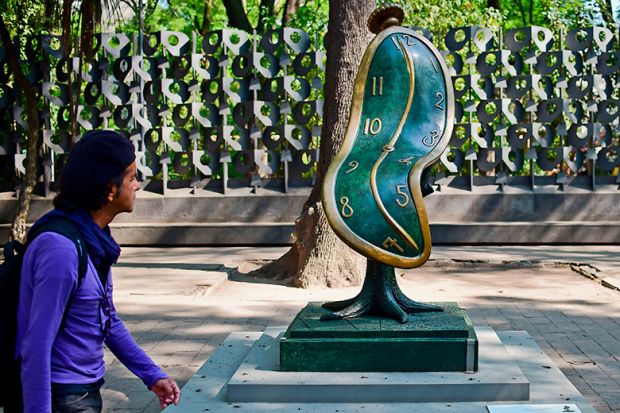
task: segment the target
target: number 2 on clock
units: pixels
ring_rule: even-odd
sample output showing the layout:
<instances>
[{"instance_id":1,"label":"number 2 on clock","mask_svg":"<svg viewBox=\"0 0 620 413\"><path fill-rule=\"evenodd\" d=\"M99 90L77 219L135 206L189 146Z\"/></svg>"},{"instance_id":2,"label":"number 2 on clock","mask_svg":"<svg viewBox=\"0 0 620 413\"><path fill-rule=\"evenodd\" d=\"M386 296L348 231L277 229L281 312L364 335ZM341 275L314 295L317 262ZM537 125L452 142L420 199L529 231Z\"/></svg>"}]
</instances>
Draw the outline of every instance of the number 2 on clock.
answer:
<instances>
[{"instance_id":1,"label":"number 2 on clock","mask_svg":"<svg viewBox=\"0 0 620 413\"><path fill-rule=\"evenodd\" d=\"M436 96L438 99L437 104L436 102L435 107L441 110L445 110L445 107L443 106L442 105L445 99L442 93L438 92L437 91Z\"/></svg>"}]
</instances>

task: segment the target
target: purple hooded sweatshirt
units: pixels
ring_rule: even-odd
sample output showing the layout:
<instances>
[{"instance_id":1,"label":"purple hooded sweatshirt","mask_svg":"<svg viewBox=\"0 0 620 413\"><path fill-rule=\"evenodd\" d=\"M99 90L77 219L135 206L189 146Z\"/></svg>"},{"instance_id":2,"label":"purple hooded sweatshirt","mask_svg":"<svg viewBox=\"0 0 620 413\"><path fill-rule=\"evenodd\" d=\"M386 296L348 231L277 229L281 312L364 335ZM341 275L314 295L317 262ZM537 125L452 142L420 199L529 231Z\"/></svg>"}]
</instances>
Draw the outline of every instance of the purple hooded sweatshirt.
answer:
<instances>
[{"instance_id":1,"label":"purple hooded sweatshirt","mask_svg":"<svg viewBox=\"0 0 620 413\"><path fill-rule=\"evenodd\" d=\"M59 234L48 232L38 236L27 249L23 263L18 314L17 355L22 358L22 379L25 413L51 413L51 383L72 384L90 384L101 380L105 374L104 351L104 342L116 357L149 387L161 379L168 377L144 352L136 343L118 316L112 301L112 279L110 270L106 287L102 285L92 261L88 259L88 268L81 285L78 289L78 255L73 241ZM60 326L70 296L74 297L66 316L64 327Z\"/></svg>"}]
</instances>

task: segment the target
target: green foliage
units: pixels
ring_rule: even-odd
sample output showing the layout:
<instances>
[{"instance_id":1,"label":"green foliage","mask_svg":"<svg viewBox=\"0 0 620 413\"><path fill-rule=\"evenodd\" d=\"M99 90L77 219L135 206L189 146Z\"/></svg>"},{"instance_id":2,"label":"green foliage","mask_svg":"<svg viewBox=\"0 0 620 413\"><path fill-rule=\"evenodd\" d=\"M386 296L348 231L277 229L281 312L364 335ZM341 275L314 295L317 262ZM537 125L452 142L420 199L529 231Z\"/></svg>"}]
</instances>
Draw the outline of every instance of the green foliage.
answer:
<instances>
[{"instance_id":1,"label":"green foliage","mask_svg":"<svg viewBox=\"0 0 620 413\"><path fill-rule=\"evenodd\" d=\"M442 38L450 28L466 26L481 26L493 29L501 27L505 29L535 25L547 27L557 30L566 30L577 27L586 27L594 25L604 25L598 0L499 0L499 9L487 6L487 0L428 0L424 1L398 0L379 0L377 4L394 3L399 4L405 12L405 25L428 28L437 37Z\"/></svg>"},{"instance_id":2,"label":"green foliage","mask_svg":"<svg viewBox=\"0 0 620 413\"><path fill-rule=\"evenodd\" d=\"M328 0L315 0L313 1L305 1L296 13L289 22L288 26L305 30L310 35L311 39L315 39L317 35L321 37L326 33L329 16L329 5Z\"/></svg>"},{"instance_id":3,"label":"green foliage","mask_svg":"<svg viewBox=\"0 0 620 413\"><path fill-rule=\"evenodd\" d=\"M25 0L5 0L0 3L0 13L2 13L7 28L12 37L18 36L23 37L35 34L47 33L43 24L45 13L43 2Z\"/></svg>"},{"instance_id":4,"label":"green foliage","mask_svg":"<svg viewBox=\"0 0 620 413\"><path fill-rule=\"evenodd\" d=\"M535 25L548 27L557 30L564 30L580 26L585 27L603 23L600 19L600 10L596 1L588 0L500 0L500 7L505 17L504 27L507 29Z\"/></svg>"},{"instance_id":5,"label":"green foliage","mask_svg":"<svg viewBox=\"0 0 620 413\"><path fill-rule=\"evenodd\" d=\"M453 27L477 25L493 28L502 26L506 29L534 25L566 30L570 28L603 24L599 0L499 0L499 10L487 6L487 0L429 0L423 1L401 0L377 0L378 6L387 2L395 2L403 7L406 15L405 24L429 28L436 36L441 36ZM215 30L227 28L228 20L222 0L145 0L143 4L144 32L152 32L164 29L188 33L202 30L205 14L208 22L204 30ZM49 14L45 9L45 2L30 0L5 0L0 3L0 10L12 35L24 35L46 33L50 30L58 31L60 21L49 24ZM318 34L322 36L326 31L329 14L329 0L305 0L287 25L305 30L314 38ZM134 9L135 16L112 22L118 32L135 32L138 28L137 0L122 2ZM284 0L276 0L273 15L265 16L264 27L277 27L282 25ZM258 25L260 0L246 0L246 11L253 28ZM107 8L117 0L104 0ZM57 8L62 5L58 0ZM620 10L615 10L617 16Z\"/></svg>"},{"instance_id":6,"label":"green foliage","mask_svg":"<svg viewBox=\"0 0 620 413\"><path fill-rule=\"evenodd\" d=\"M204 1L198 0L188 0L171 6L170 1L162 1L149 4L144 4L143 12L143 27L145 32L155 32L163 29L175 31L190 32L195 29L194 24L194 17L202 12L204 5ZM119 23L115 29L119 32L123 32L128 33L137 32L139 27L139 10L136 3L132 6L133 13L133 17Z\"/></svg>"},{"instance_id":7,"label":"green foliage","mask_svg":"<svg viewBox=\"0 0 620 413\"><path fill-rule=\"evenodd\" d=\"M177 0L163 0L153 4L153 10L149 12L143 11L144 21L143 26L145 32L152 32L164 29L188 33L202 30L205 8L208 7L207 16L209 23L207 30L220 30L228 27L228 18L222 0L187 0L183 1ZM303 29L313 37L317 34L322 35L326 32L329 14L329 0L306 0L286 26ZM266 16L263 22L265 28L282 26L284 0L275 1L274 14ZM246 0L246 13L253 28L258 26L260 0ZM122 32L134 32L138 30L138 17L136 8L134 17L118 24L117 31Z\"/></svg>"},{"instance_id":8,"label":"green foliage","mask_svg":"<svg viewBox=\"0 0 620 413\"><path fill-rule=\"evenodd\" d=\"M450 28L465 26L483 26L489 28L500 28L504 21L504 18L501 12L495 9L486 7L486 0L430 0L422 1L398 0L394 2L398 4L403 8L405 15L404 25L421 27L429 29L436 37L443 38ZM386 3L386 1L379 1L378 4Z\"/></svg>"}]
</instances>

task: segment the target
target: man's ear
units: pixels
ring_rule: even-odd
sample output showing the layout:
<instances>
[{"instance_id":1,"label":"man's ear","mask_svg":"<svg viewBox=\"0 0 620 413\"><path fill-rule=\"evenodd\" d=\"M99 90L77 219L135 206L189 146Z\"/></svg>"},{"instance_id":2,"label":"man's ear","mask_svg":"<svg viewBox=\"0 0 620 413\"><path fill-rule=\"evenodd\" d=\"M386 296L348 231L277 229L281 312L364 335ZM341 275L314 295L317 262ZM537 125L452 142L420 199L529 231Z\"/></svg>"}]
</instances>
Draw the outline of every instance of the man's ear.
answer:
<instances>
[{"instance_id":1,"label":"man's ear","mask_svg":"<svg viewBox=\"0 0 620 413\"><path fill-rule=\"evenodd\" d=\"M113 183L108 186L108 191L107 198L108 202L112 202L114 199L117 193L118 188L116 184Z\"/></svg>"}]
</instances>

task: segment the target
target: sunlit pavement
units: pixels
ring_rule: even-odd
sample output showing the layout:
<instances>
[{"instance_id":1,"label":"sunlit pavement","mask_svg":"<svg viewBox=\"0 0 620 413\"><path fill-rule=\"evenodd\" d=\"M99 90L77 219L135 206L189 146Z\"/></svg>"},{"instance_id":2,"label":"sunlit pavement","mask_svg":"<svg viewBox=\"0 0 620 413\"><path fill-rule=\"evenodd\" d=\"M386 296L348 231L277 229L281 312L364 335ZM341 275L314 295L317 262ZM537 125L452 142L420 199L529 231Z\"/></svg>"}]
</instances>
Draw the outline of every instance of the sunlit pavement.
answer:
<instances>
[{"instance_id":1,"label":"sunlit pavement","mask_svg":"<svg viewBox=\"0 0 620 413\"><path fill-rule=\"evenodd\" d=\"M457 301L468 310L475 325L490 325L497 330L525 330L531 335L596 409L601 413L620 411L620 292L601 285L602 280L615 281L620 273L620 247L601 246L463 247L435 247L430 261L423 268L398 272L405 275L398 281L411 298L423 301ZM296 289L242 275L256 265L254 260L278 258L287 248L124 248L120 262L114 270L115 302L119 312L141 346L182 386L232 331L261 331L268 326L286 326L308 301L321 301L350 298L360 287L340 289ZM103 393L106 412L158 412L160 407L153 394L111 355L107 352L108 371Z\"/></svg>"}]
</instances>

